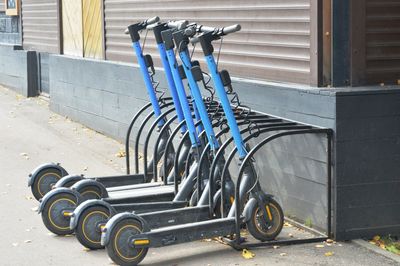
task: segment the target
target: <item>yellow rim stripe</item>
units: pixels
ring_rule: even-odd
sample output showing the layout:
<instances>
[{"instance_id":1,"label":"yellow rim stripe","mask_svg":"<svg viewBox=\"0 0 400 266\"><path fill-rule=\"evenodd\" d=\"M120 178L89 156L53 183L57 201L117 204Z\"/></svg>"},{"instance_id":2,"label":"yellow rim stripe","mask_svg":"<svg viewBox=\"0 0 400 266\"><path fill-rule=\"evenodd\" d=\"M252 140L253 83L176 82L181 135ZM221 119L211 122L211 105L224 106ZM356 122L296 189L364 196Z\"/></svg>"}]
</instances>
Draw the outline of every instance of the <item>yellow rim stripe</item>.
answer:
<instances>
[{"instance_id":1,"label":"yellow rim stripe","mask_svg":"<svg viewBox=\"0 0 400 266\"><path fill-rule=\"evenodd\" d=\"M47 173L43 175L39 178L39 179L37 183L37 187L39 194L43 197L45 193L43 193L40 189L40 185L41 181L45 176L52 175L56 176L59 179L61 179L61 176L55 173Z\"/></svg>"},{"instance_id":2,"label":"yellow rim stripe","mask_svg":"<svg viewBox=\"0 0 400 266\"><path fill-rule=\"evenodd\" d=\"M60 201L67 201L71 203L75 206L76 206L76 203L73 201L69 199L65 198L60 198L62 199L59 199L52 203L49 208L48 214L48 218L51 224L56 228L60 230L70 230L70 228L69 226L65 227L61 227L55 224L51 217L50 212L51 214L51 210L53 207L53 205Z\"/></svg>"},{"instance_id":3,"label":"yellow rim stripe","mask_svg":"<svg viewBox=\"0 0 400 266\"><path fill-rule=\"evenodd\" d=\"M271 222L273 218L271 212L269 205L266 205L266 209L268 216L268 217Z\"/></svg>"},{"instance_id":4,"label":"yellow rim stripe","mask_svg":"<svg viewBox=\"0 0 400 266\"><path fill-rule=\"evenodd\" d=\"M141 232L141 231L137 226L133 225L126 225L121 228L120 228L115 236L114 241L114 246L115 250L120 257L127 261L131 261L136 259L137 258L142 254L143 250L143 247L140 251L135 257L131 258L126 257L121 254L118 248L117 241L122 230L123 230L130 227L135 229L139 232Z\"/></svg>"},{"instance_id":5,"label":"yellow rim stripe","mask_svg":"<svg viewBox=\"0 0 400 266\"><path fill-rule=\"evenodd\" d=\"M100 241L94 241L89 238L86 233L85 228L86 220L91 216L95 214L101 214L105 216L107 218L110 216L108 215L104 212L100 211L97 211L90 213L88 216L87 215L83 221L82 226L82 231L86 239L90 242L95 244L99 244L102 242Z\"/></svg>"}]
</instances>

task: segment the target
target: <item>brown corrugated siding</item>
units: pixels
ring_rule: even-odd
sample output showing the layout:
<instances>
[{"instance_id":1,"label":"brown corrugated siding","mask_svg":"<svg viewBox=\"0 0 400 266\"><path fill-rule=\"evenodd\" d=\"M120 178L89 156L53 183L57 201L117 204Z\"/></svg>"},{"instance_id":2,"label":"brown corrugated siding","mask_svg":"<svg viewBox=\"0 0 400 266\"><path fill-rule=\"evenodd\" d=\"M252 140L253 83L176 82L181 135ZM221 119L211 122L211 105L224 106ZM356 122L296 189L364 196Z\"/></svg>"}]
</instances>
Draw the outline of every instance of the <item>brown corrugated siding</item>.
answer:
<instances>
[{"instance_id":1,"label":"brown corrugated siding","mask_svg":"<svg viewBox=\"0 0 400 266\"><path fill-rule=\"evenodd\" d=\"M369 83L379 83L383 82L392 83L396 83L400 78L400 1L396 0L367 0L366 3L366 81Z\"/></svg>"},{"instance_id":2,"label":"brown corrugated siding","mask_svg":"<svg viewBox=\"0 0 400 266\"><path fill-rule=\"evenodd\" d=\"M58 9L57 0L22 0L22 22L23 44L24 49L33 50L44 52L57 53L59 52L59 38L58 15Z\"/></svg>"},{"instance_id":3,"label":"brown corrugated siding","mask_svg":"<svg viewBox=\"0 0 400 266\"><path fill-rule=\"evenodd\" d=\"M230 71L232 76L269 80L303 83L310 83L310 0L290 0L286 1L274 0L247 0L218 1L206 0L202 1L186 0L156 0L152 1L142 0L105 0L106 59L110 60L130 62L134 62L133 52L131 47L129 38L122 33L129 24L157 15L163 20L176 19L186 19L210 26L226 26L237 23L241 24L242 30L225 38L219 64ZM153 35L149 33L146 45L146 52L157 56ZM201 57L198 46L195 58ZM218 41L214 49L218 52Z\"/></svg>"}]
</instances>

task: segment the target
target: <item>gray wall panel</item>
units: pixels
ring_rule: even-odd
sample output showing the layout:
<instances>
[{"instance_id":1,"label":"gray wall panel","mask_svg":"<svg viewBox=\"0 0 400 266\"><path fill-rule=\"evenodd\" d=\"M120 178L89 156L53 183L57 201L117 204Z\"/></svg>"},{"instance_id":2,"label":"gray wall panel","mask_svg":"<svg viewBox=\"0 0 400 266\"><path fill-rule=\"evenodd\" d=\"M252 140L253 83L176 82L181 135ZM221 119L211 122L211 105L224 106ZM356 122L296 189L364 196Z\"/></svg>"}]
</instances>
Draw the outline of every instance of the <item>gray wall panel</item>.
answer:
<instances>
[{"instance_id":1,"label":"gray wall panel","mask_svg":"<svg viewBox=\"0 0 400 266\"><path fill-rule=\"evenodd\" d=\"M19 46L7 45L0 45L0 84L11 88L21 94L27 97L37 96L37 88L36 65L37 64L35 52L29 52L21 50Z\"/></svg>"}]
</instances>

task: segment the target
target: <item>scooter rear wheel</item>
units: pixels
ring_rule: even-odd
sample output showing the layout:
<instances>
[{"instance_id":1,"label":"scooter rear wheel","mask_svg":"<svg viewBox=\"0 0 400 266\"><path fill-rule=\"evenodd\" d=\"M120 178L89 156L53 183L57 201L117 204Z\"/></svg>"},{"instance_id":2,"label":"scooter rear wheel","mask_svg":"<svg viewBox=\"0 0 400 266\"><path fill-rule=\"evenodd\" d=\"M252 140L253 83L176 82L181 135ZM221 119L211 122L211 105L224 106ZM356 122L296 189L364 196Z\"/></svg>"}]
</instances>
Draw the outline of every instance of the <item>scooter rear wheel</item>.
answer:
<instances>
[{"instance_id":1,"label":"scooter rear wheel","mask_svg":"<svg viewBox=\"0 0 400 266\"><path fill-rule=\"evenodd\" d=\"M58 180L62 178L62 174L60 170L55 168L45 168L38 173L33 184L32 183L31 189L32 193L36 200L40 200L44 195L48 193L57 182Z\"/></svg>"},{"instance_id":2,"label":"scooter rear wheel","mask_svg":"<svg viewBox=\"0 0 400 266\"><path fill-rule=\"evenodd\" d=\"M270 199L268 203L264 207L267 211L269 221L268 225L265 221L262 210L260 208L256 203L251 210L251 217L247 223L247 228L252 236L261 241L270 241L274 239L278 236L282 229L284 222L284 215L281 206L274 199Z\"/></svg>"},{"instance_id":3,"label":"scooter rear wheel","mask_svg":"<svg viewBox=\"0 0 400 266\"><path fill-rule=\"evenodd\" d=\"M98 187L94 186L86 186L83 188L76 191L82 196L83 201L89 200L92 199L99 199L103 198L101 190Z\"/></svg>"},{"instance_id":4,"label":"scooter rear wheel","mask_svg":"<svg viewBox=\"0 0 400 266\"><path fill-rule=\"evenodd\" d=\"M92 206L88 208L80 214L78 223L75 231L77 239L81 244L87 248L94 250L97 249L101 249L105 247L101 245L101 225L104 225L108 220L110 216L110 212L108 208L98 205L100 206Z\"/></svg>"},{"instance_id":5,"label":"scooter rear wheel","mask_svg":"<svg viewBox=\"0 0 400 266\"><path fill-rule=\"evenodd\" d=\"M68 193L58 193L53 196L48 200L43 208L42 215L42 219L47 229L51 232L58 235L66 235L74 233L70 228L70 217L64 214L64 212L72 213L72 212L76 207L77 203L77 199L72 195Z\"/></svg>"},{"instance_id":6,"label":"scooter rear wheel","mask_svg":"<svg viewBox=\"0 0 400 266\"><path fill-rule=\"evenodd\" d=\"M134 248L130 242L133 236L142 233L143 230L140 222L134 219L129 218L119 221L118 223L112 230L110 233L110 240L106 247L107 252L110 258L118 265L127 266L138 265L144 258L148 252L148 248Z\"/></svg>"}]
</instances>

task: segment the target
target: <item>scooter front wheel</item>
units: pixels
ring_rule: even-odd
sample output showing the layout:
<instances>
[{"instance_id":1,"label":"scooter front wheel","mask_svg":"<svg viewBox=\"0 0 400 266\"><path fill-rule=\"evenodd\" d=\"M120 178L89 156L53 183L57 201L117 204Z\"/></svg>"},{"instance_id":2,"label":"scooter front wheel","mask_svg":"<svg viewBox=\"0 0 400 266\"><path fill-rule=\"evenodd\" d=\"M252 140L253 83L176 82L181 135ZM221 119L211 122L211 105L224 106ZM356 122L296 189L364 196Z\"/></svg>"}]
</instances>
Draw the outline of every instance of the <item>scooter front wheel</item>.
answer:
<instances>
[{"instance_id":1,"label":"scooter front wheel","mask_svg":"<svg viewBox=\"0 0 400 266\"><path fill-rule=\"evenodd\" d=\"M128 266L138 265L144 258L148 252L148 248L135 248L130 242L135 235L142 233L143 230L140 222L136 220L131 218L127 218L120 221L115 226L110 233L110 240L106 246L106 249L109 256L117 265Z\"/></svg>"},{"instance_id":2,"label":"scooter front wheel","mask_svg":"<svg viewBox=\"0 0 400 266\"><path fill-rule=\"evenodd\" d=\"M101 245L101 227L106 224L110 216L110 212L109 209L103 206L93 206L88 208L79 215L79 219L76 230L75 229L76 236L78 240L81 244L87 248L94 250L97 249L101 249L105 247Z\"/></svg>"},{"instance_id":3,"label":"scooter front wheel","mask_svg":"<svg viewBox=\"0 0 400 266\"><path fill-rule=\"evenodd\" d=\"M34 182L31 187L31 189L32 193L36 200L40 200L44 195L48 193L57 182L59 180L62 178L62 174L60 170L52 167L49 167L44 169L40 171L36 177Z\"/></svg>"},{"instance_id":4,"label":"scooter front wheel","mask_svg":"<svg viewBox=\"0 0 400 266\"><path fill-rule=\"evenodd\" d=\"M72 194L66 193L58 193L53 196L46 202L42 212L42 219L47 229L51 232L58 235L66 235L74 233L70 228L70 216L75 208L77 204L77 200Z\"/></svg>"},{"instance_id":5,"label":"scooter front wheel","mask_svg":"<svg viewBox=\"0 0 400 266\"><path fill-rule=\"evenodd\" d=\"M251 216L247 223L247 228L252 236L261 241L270 241L276 238L282 230L284 222L284 215L281 206L273 199L269 199L268 203L262 207L266 209L267 217L268 221L266 221L263 215L263 211L258 204L253 205L251 212Z\"/></svg>"}]
</instances>

